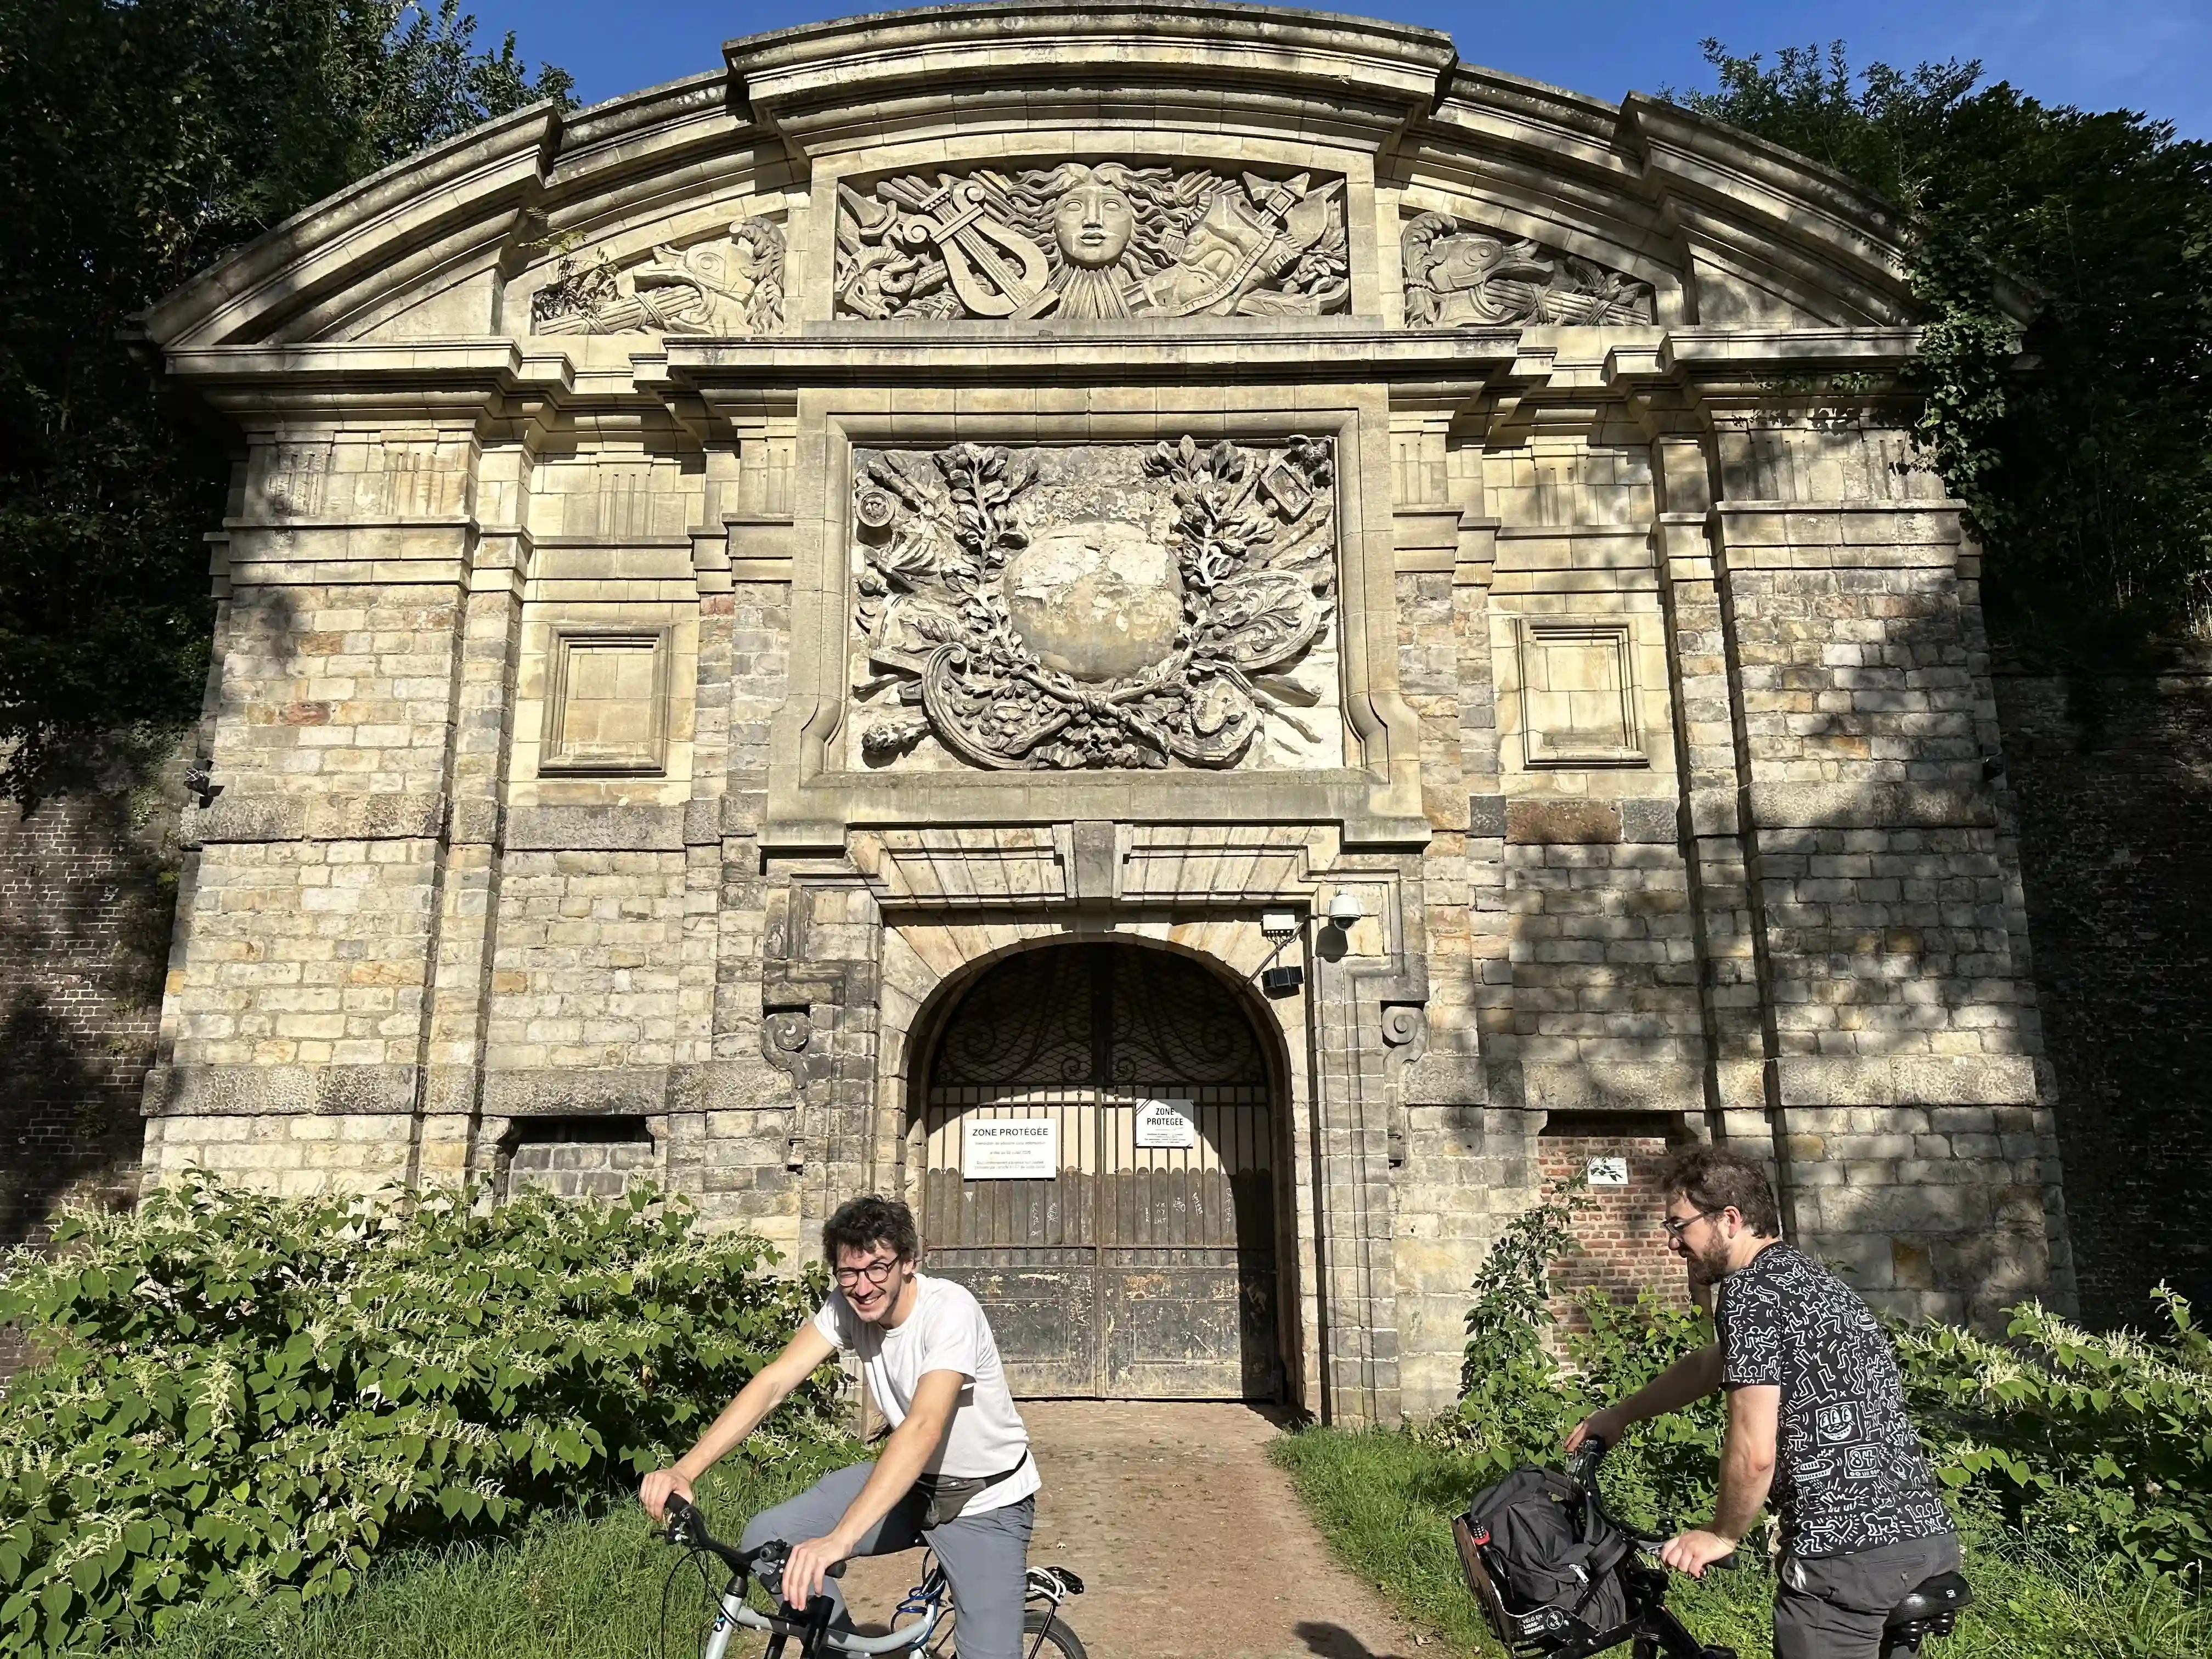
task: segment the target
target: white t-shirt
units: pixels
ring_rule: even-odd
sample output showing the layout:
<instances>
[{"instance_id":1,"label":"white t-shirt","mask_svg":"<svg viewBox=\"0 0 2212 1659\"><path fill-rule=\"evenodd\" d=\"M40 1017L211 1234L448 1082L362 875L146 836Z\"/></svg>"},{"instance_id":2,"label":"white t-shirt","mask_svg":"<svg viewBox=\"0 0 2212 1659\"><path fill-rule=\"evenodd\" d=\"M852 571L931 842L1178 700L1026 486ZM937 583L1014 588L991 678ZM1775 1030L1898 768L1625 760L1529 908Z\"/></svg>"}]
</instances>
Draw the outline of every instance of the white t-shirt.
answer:
<instances>
[{"instance_id":1,"label":"white t-shirt","mask_svg":"<svg viewBox=\"0 0 2212 1659\"><path fill-rule=\"evenodd\" d=\"M961 1513L979 1514L1016 1503L1040 1489L1041 1481L1024 1426L1014 1407L988 1322L972 1294L963 1285L917 1273L915 1305L901 1325L889 1329L860 1321L842 1291L834 1288L814 1319L814 1327L842 1352L857 1353L873 1397L894 1428L904 1420L921 1377L933 1370L952 1370L966 1376L947 1432L923 1473L964 1478L984 1478L1020 1466L1018 1472L975 1495Z\"/></svg>"}]
</instances>

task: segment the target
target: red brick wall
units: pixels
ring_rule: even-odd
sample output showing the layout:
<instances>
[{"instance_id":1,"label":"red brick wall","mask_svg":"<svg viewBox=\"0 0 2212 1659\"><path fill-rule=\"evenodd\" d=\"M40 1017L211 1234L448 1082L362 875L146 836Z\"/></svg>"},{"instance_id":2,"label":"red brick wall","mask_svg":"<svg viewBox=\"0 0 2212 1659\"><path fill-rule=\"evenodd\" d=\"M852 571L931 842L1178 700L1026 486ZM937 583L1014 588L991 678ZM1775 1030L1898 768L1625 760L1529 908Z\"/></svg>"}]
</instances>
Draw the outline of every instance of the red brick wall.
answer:
<instances>
[{"instance_id":1,"label":"red brick wall","mask_svg":"<svg viewBox=\"0 0 2212 1659\"><path fill-rule=\"evenodd\" d=\"M1615 1127L1601 1121L1569 1120L1547 1127L1539 1139L1540 1174L1546 1185L1583 1176L1593 1158L1626 1158L1630 1178L1627 1186L1592 1186L1582 1189L1583 1206L1573 1226L1582 1248L1554 1272L1554 1314L1565 1327L1585 1323L1569 1302L1569 1293L1584 1287L1597 1286L1616 1299L1632 1299L1638 1289L1650 1286L1676 1305L1689 1305L1682 1265L1668 1252L1662 1221L1664 1203L1656 1176L1671 1148L1664 1133L1654 1133L1647 1122L1629 1122Z\"/></svg>"}]
</instances>

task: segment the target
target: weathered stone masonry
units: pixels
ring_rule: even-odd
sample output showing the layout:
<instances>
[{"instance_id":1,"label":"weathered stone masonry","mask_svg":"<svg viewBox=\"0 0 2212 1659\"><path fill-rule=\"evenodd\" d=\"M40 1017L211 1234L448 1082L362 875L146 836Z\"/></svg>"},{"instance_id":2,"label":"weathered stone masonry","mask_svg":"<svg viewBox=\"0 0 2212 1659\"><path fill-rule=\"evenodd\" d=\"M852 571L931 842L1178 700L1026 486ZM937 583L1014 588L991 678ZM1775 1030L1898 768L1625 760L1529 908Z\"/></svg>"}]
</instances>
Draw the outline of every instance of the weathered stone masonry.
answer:
<instances>
[{"instance_id":1,"label":"weathered stone masonry","mask_svg":"<svg viewBox=\"0 0 2212 1659\"><path fill-rule=\"evenodd\" d=\"M299 1190L481 1176L591 1191L646 1172L796 1251L828 1206L861 1186L919 1193L929 1067L969 985L1009 954L1082 939L1204 962L1268 1055L1272 1201L1267 1284L1242 1283L1196 1240L1129 1259L1267 1305L1292 1395L1345 1421L1436 1409L1455 1389L1467 1281L1492 1237L1562 1160L1723 1136L1775 1162L1795 1234L1895 1310L1971 1316L2069 1282L2057 1164L1971 542L1905 442L1893 397L1820 388L1884 384L1918 338L1885 210L1797 160L1648 99L1605 105L1465 66L1432 32L1230 4L1140 3L1077 14L1015 3L821 25L732 43L726 70L574 114L520 112L316 207L152 312L170 367L236 421L246 455L217 547L218 657L200 738L223 794L193 817L147 1126L150 1177L198 1164ZM1070 1144L1036 1214L1075 1214L1093 1153ZM1133 1103L1074 1062L1056 1074L1109 1121ZM1174 1328L1193 1355L1237 1340L1235 1311ZM1160 1316L1114 1304L1102 1343Z\"/></svg>"}]
</instances>

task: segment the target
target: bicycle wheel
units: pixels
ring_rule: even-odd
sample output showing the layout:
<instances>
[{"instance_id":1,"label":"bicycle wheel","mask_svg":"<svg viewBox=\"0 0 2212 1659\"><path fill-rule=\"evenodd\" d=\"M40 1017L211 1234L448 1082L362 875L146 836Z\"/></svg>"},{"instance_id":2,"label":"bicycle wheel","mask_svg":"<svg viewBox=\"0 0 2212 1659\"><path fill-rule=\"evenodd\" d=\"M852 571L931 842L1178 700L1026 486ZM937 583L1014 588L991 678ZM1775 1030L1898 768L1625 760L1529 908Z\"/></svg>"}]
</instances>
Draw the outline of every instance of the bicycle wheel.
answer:
<instances>
[{"instance_id":1,"label":"bicycle wheel","mask_svg":"<svg viewBox=\"0 0 2212 1659\"><path fill-rule=\"evenodd\" d=\"M1066 1659L1088 1659L1084 1647L1073 1631L1049 1611L1038 1607L1025 1613L1024 1653L1041 1656L1054 1651Z\"/></svg>"}]
</instances>

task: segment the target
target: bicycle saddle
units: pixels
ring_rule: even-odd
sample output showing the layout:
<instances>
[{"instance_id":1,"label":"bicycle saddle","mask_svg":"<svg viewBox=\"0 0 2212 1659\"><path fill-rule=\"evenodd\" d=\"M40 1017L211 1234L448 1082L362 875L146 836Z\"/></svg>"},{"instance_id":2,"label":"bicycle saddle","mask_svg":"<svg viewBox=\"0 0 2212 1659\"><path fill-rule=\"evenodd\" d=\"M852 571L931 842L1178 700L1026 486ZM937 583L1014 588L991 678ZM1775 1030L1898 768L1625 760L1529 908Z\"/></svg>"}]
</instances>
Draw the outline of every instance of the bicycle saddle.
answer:
<instances>
[{"instance_id":1,"label":"bicycle saddle","mask_svg":"<svg viewBox=\"0 0 2212 1659\"><path fill-rule=\"evenodd\" d=\"M1904 1626L1954 1615L1972 1603L1974 1597L1966 1579L1955 1571L1932 1577L1916 1587L1888 1615L1885 1628L1893 1630Z\"/></svg>"}]
</instances>

